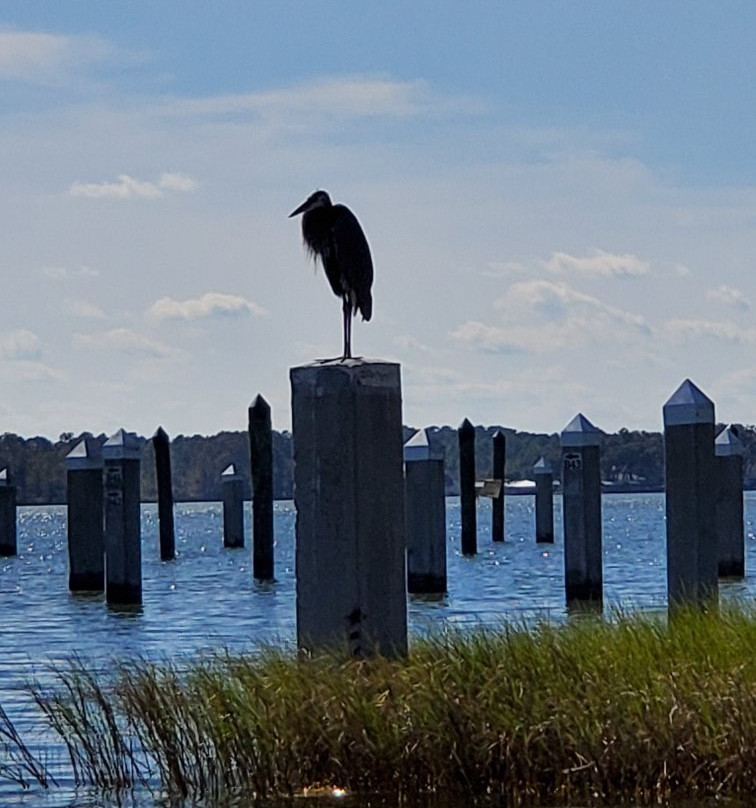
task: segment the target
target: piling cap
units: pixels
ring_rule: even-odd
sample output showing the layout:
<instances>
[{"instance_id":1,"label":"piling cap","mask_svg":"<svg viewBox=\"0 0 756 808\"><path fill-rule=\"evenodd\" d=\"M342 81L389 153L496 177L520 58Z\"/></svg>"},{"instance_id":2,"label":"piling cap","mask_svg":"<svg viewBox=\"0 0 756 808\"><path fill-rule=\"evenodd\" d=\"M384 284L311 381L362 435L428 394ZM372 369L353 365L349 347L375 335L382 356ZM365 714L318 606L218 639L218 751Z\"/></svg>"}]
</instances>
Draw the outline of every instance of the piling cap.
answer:
<instances>
[{"instance_id":1,"label":"piling cap","mask_svg":"<svg viewBox=\"0 0 756 808\"><path fill-rule=\"evenodd\" d=\"M403 457L405 462L434 459L439 459L440 455L436 452L432 452L426 430L420 429L404 444L403 453Z\"/></svg>"},{"instance_id":2,"label":"piling cap","mask_svg":"<svg viewBox=\"0 0 756 808\"><path fill-rule=\"evenodd\" d=\"M744 446L732 426L728 426L719 434L715 440L715 454L722 457L733 456L741 456L744 452Z\"/></svg>"},{"instance_id":3,"label":"piling cap","mask_svg":"<svg viewBox=\"0 0 756 808\"><path fill-rule=\"evenodd\" d=\"M533 475L542 475L553 474L553 469L550 463L542 456L541 456L538 461L534 464L533 469Z\"/></svg>"},{"instance_id":4,"label":"piling cap","mask_svg":"<svg viewBox=\"0 0 756 808\"><path fill-rule=\"evenodd\" d=\"M64 460L66 469L69 470L79 470L100 469L103 465L103 454L101 444L94 438L87 438L85 437L77 443L71 451L66 456Z\"/></svg>"},{"instance_id":5,"label":"piling cap","mask_svg":"<svg viewBox=\"0 0 756 808\"><path fill-rule=\"evenodd\" d=\"M110 437L102 447L103 458L107 460L141 459L141 447L136 433L128 432L123 429L120 429Z\"/></svg>"},{"instance_id":6,"label":"piling cap","mask_svg":"<svg viewBox=\"0 0 756 808\"><path fill-rule=\"evenodd\" d=\"M221 472L221 478L222 482L234 481L241 479L241 475L236 471L235 464L231 463Z\"/></svg>"},{"instance_id":7,"label":"piling cap","mask_svg":"<svg viewBox=\"0 0 756 808\"><path fill-rule=\"evenodd\" d=\"M690 379L686 379L663 406L663 421L665 427L670 426L713 423L715 418L714 404Z\"/></svg>"},{"instance_id":8,"label":"piling cap","mask_svg":"<svg viewBox=\"0 0 756 808\"><path fill-rule=\"evenodd\" d=\"M562 447L573 447L598 446L602 431L591 423L582 413L578 413L573 419L563 430L560 437Z\"/></svg>"}]
</instances>

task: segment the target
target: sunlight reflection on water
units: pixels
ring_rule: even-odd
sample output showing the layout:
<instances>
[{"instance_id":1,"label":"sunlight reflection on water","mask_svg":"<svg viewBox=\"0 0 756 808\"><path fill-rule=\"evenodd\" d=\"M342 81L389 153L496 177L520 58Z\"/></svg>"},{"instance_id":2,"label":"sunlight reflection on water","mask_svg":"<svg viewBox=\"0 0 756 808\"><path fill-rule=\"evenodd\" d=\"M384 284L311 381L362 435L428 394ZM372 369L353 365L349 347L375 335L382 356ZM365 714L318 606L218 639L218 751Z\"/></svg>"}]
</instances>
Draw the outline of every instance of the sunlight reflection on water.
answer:
<instances>
[{"instance_id":1,"label":"sunlight reflection on water","mask_svg":"<svg viewBox=\"0 0 756 808\"><path fill-rule=\"evenodd\" d=\"M61 506L19 508L17 558L4 559L0 568L0 596L4 617L0 643L0 700L19 728L31 733L56 775L64 771L65 755L40 728L40 719L23 688L32 677L49 682L51 664L61 663L76 654L104 667L112 657L189 658L214 649L253 650L260 642L295 647L294 510L292 502L280 502L275 505L276 550L276 582L258 585L251 577L251 549L224 550L222 546L222 506L217 503L181 504L175 512L177 559L171 563L159 561L157 512L153 504L142 508L143 568L143 608L129 615L106 609L101 597L70 596L67 588L66 508ZM534 505L532 496L509 496L506 508L507 541L494 545L490 540L490 502L481 499L478 512L478 555L468 559L459 552L459 502L455 497L447 500L448 595L440 599L414 598L409 601L409 625L414 636L444 626L495 625L503 619L565 618L560 499L555 502L555 545L537 545L534 541ZM606 608L663 609L666 603L666 577L664 499L662 494L611 495L603 497L604 592ZM86 791L77 793L63 778L62 788L21 793L16 785L0 784L0 805L92 808L116 804ZM747 571L756 568L756 493L746 493ZM722 582L722 597L750 599L756 595L756 576L749 575L744 582ZM159 805L153 797L140 795L121 804L135 808ZM249 535L249 513L244 514Z\"/></svg>"}]
</instances>

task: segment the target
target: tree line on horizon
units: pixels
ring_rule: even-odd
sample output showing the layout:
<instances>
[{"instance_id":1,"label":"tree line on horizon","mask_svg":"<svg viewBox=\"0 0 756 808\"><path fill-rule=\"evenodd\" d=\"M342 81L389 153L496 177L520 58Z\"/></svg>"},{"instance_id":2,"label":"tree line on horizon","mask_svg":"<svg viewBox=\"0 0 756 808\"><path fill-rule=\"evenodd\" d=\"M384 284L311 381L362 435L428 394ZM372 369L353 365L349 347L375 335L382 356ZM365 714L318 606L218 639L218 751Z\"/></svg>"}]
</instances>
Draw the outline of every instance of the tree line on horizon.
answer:
<instances>
[{"instance_id":1,"label":"tree line on horizon","mask_svg":"<svg viewBox=\"0 0 756 808\"><path fill-rule=\"evenodd\" d=\"M245 479L245 497L250 498L249 438L247 431L223 431L213 436L178 436L171 441L173 492L176 501L217 501L221 499L221 472L231 463ZM7 468L12 483L16 485L18 504L61 504L66 502L66 476L64 458L84 437L95 437L102 445L109 437L86 432L78 435L63 433L55 443L44 437L25 438L11 433L0 434L0 469ZM660 490L664 483L664 450L662 433L622 429L616 433L601 435L601 470L603 481L636 487L643 490ZM542 456L551 463L558 479L561 455L559 434L530 433L499 426L476 426L476 479L492 477L493 436L500 430L506 437L506 477L508 481L532 479L532 466ZM457 428L432 426L426 429L431 450L444 458L447 496L458 494L459 465ZM273 463L274 495L276 499L291 499L293 495L293 463L291 433L273 430ZM143 501L156 501L156 485L154 455L151 438L139 438L142 443L141 493ZM747 487L756 486L756 426L736 426L744 447L744 476ZM405 426L403 438L407 440L418 430Z\"/></svg>"}]
</instances>

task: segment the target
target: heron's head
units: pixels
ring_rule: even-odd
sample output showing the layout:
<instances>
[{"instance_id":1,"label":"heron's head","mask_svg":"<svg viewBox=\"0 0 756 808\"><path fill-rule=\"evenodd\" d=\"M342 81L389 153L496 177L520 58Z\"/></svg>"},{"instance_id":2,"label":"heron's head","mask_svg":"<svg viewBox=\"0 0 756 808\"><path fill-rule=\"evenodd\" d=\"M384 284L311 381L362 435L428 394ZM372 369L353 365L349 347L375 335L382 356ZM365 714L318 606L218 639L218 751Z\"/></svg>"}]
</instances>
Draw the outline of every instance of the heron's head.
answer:
<instances>
[{"instance_id":1,"label":"heron's head","mask_svg":"<svg viewBox=\"0 0 756 808\"><path fill-rule=\"evenodd\" d=\"M328 193L322 190L317 190L312 194L297 208L289 215L289 219L297 215L309 212L317 208L324 207L330 207L332 204Z\"/></svg>"}]
</instances>

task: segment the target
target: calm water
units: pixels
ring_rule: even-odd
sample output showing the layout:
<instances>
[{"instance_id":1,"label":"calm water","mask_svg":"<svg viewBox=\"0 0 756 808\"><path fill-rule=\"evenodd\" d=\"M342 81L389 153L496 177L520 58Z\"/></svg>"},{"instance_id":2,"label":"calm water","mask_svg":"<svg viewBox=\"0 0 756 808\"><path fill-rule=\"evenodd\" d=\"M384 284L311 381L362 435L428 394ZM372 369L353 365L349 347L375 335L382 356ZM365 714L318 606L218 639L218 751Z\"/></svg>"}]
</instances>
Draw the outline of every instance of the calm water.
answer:
<instances>
[{"instance_id":1,"label":"calm water","mask_svg":"<svg viewBox=\"0 0 756 808\"><path fill-rule=\"evenodd\" d=\"M181 657L224 647L235 650L253 649L261 641L295 647L294 510L291 502L276 503L276 583L261 585L252 581L250 549L224 550L222 546L222 507L217 503L177 505L176 515L177 560L167 563L159 561L156 507L142 507L144 605L138 613L109 612L101 598L72 597L67 589L66 507L19 508L18 558L6 559L0 570L0 607L4 619L0 638L0 701L14 720L40 744L48 743L23 687L31 677L49 678L49 666L78 654L102 666L115 656ZM542 613L559 620L565 616L560 501L556 499L556 544L535 545L533 497L520 496L507 499L506 521L507 541L496 546L489 540L490 502L480 501L478 515L478 556L466 559L459 554L459 504L453 497L447 501L449 593L441 601L410 600L409 629L415 635L441 625L470 626L495 623L505 617L525 617ZM666 604L666 572L664 538L664 500L662 494L605 496L603 500L605 605L661 610ZM63 779L62 787L48 791L19 792L18 786L0 783L0 808L11 805L90 808L117 804L86 792L75 792ZM746 493L746 581L722 583L722 598L756 598L756 493ZM61 772L62 750L51 747L46 754L57 777ZM144 808L160 804L147 796L120 803Z\"/></svg>"}]
</instances>

